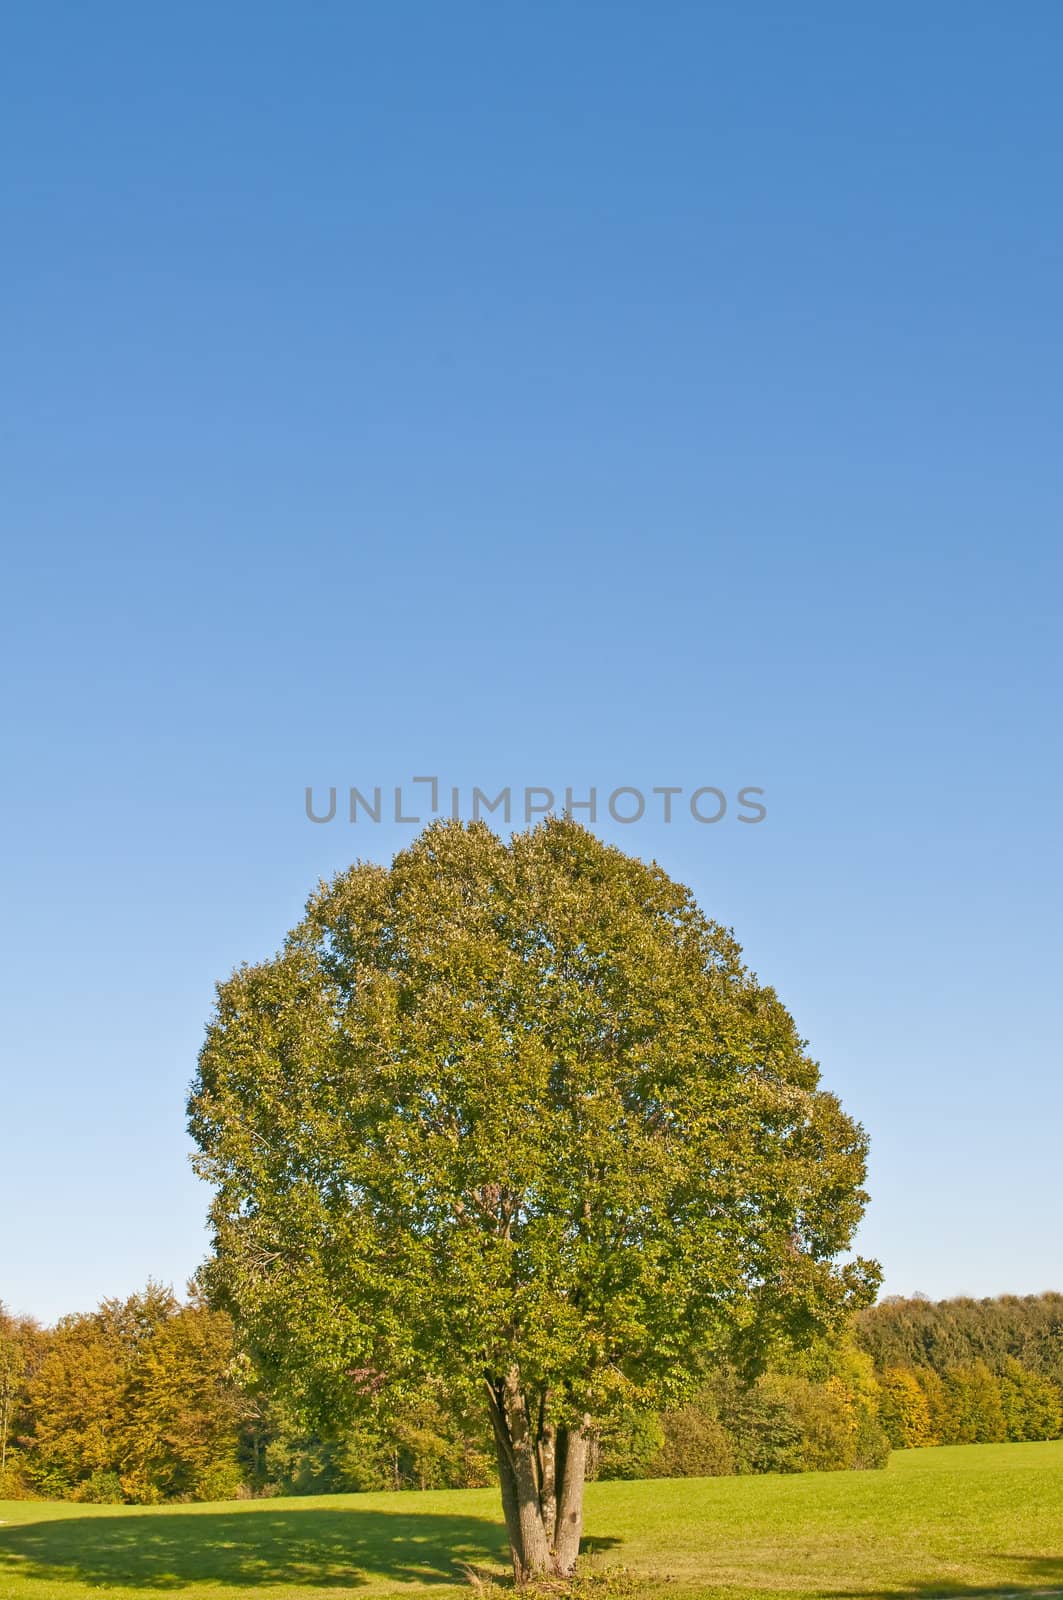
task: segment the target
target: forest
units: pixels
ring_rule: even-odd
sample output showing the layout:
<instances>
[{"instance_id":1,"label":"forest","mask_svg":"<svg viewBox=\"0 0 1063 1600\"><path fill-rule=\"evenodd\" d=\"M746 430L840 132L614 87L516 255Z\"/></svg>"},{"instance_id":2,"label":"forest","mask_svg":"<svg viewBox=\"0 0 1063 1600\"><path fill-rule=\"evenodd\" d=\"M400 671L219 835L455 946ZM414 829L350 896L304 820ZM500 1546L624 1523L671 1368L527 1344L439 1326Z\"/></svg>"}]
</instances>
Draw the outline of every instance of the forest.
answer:
<instances>
[{"instance_id":1,"label":"forest","mask_svg":"<svg viewBox=\"0 0 1063 1600\"><path fill-rule=\"evenodd\" d=\"M193 1285L186 1300L151 1281L142 1292L63 1318L51 1329L0 1310L0 1497L143 1504L371 1490L477 1487L493 1482L494 1460L486 1421L430 1387L388 1410L368 1408L360 1423L329 1434L308 1428L284 1395L269 1391L226 1312L212 1308ZM796 1353L781 1352L758 1374L715 1365L686 1404L672 1411L626 1413L592 1442L591 1475L601 1478L649 1478L882 1468L891 1449L1051 1439L1063 1433L1063 1293L933 1301L892 1298L858 1314L842 1338Z\"/></svg>"}]
</instances>

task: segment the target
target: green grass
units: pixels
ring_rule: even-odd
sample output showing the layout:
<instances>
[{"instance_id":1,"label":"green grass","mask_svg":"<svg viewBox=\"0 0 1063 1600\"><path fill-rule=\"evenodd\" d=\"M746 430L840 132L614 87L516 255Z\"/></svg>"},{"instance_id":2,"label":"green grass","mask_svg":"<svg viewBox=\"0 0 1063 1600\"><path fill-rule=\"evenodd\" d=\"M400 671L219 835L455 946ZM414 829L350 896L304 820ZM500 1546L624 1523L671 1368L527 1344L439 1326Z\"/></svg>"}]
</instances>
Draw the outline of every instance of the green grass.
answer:
<instances>
[{"instance_id":1,"label":"green grass","mask_svg":"<svg viewBox=\"0 0 1063 1600\"><path fill-rule=\"evenodd\" d=\"M1042 1444L957 1447L895 1454L886 1472L593 1484L588 1487L585 1567L592 1571L617 1563L642 1575L648 1595L661 1589L678 1600L694 1597L839 1600L1063 1591L1063 1441ZM103 1594L133 1600L172 1595L177 1600L337 1600L430 1590L437 1600L470 1595L461 1566L504 1573L505 1551L494 1491L454 1491L142 1508L23 1502L0 1502L0 1600L70 1600Z\"/></svg>"}]
</instances>

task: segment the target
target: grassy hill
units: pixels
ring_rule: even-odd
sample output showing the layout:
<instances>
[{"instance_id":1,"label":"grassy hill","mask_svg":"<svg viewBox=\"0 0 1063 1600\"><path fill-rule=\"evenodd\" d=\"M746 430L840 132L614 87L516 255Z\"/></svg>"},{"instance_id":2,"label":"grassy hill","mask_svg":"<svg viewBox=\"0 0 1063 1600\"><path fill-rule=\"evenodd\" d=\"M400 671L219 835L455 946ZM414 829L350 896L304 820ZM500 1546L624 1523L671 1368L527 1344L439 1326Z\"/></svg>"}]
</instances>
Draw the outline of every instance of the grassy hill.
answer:
<instances>
[{"instance_id":1,"label":"grassy hill","mask_svg":"<svg viewBox=\"0 0 1063 1600\"><path fill-rule=\"evenodd\" d=\"M596 1483L588 1487L585 1567L592 1571L616 1564L640 1574L648 1594L663 1588L677 1600L714 1596L829 1600L1063 1591L1063 1440L1046 1443L957 1447L896 1453L886 1472ZM340 1600L429 1590L439 1600L471 1594L462 1566L504 1575L505 1551L494 1491L449 1491L140 1508L32 1502L0 1502L0 1600L74 1600L103 1594L133 1600L169 1595L181 1600Z\"/></svg>"}]
</instances>

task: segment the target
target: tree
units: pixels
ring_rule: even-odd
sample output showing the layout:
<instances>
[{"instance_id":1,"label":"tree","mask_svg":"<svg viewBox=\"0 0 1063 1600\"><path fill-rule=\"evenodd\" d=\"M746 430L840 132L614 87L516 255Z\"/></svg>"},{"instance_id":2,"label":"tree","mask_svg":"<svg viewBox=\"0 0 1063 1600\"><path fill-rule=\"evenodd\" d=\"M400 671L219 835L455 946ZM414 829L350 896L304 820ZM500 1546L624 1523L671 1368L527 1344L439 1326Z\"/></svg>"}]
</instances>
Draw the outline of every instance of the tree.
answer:
<instances>
[{"instance_id":1,"label":"tree","mask_svg":"<svg viewBox=\"0 0 1063 1600\"><path fill-rule=\"evenodd\" d=\"M236 1353L231 1320L225 1313L194 1304L176 1307L137 1349L125 1378L120 1429L123 1489L129 1499L151 1502L182 1495L204 1500L232 1497L242 1478L237 1457L240 1425L246 1409L234 1379Z\"/></svg>"},{"instance_id":2,"label":"tree","mask_svg":"<svg viewBox=\"0 0 1063 1600\"><path fill-rule=\"evenodd\" d=\"M33 1434L29 1452L31 1470L39 1488L49 1495L67 1496L96 1474L116 1473L123 1378L122 1351L96 1314L78 1314L62 1318L50 1336L48 1350L30 1384L29 1405L33 1421Z\"/></svg>"},{"instance_id":3,"label":"tree","mask_svg":"<svg viewBox=\"0 0 1063 1600\"><path fill-rule=\"evenodd\" d=\"M699 1396L696 1401L663 1414L660 1421L663 1436L660 1448L642 1476L668 1477L728 1475L734 1471L734 1458L727 1433L706 1396Z\"/></svg>"},{"instance_id":4,"label":"tree","mask_svg":"<svg viewBox=\"0 0 1063 1600\"><path fill-rule=\"evenodd\" d=\"M934 1368L918 1367L911 1370L926 1400L930 1434L933 1441L942 1446L958 1442L958 1420L950 1391L946 1387L943 1377Z\"/></svg>"},{"instance_id":5,"label":"tree","mask_svg":"<svg viewBox=\"0 0 1063 1600\"><path fill-rule=\"evenodd\" d=\"M923 1447L937 1443L931 1422L930 1407L925 1392L913 1370L903 1367L889 1367L882 1375L880 1381L881 1394L880 1419L893 1448Z\"/></svg>"},{"instance_id":6,"label":"tree","mask_svg":"<svg viewBox=\"0 0 1063 1600\"><path fill-rule=\"evenodd\" d=\"M143 1291L136 1292L124 1299L113 1297L103 1299L93 1315L103 1335L118 1353L123 1362L134 1362L180 1309L180 1303L170 1287L149 1279Z\"/></svg>"},{"instance_id":7,"label":"tree","mask_svg":"<svg viewBox=\"0 0 1063 1600\"><path fill-rule=\"evenodd\" d=\"M26 1364L24 1351L20 1343L0 1333L0 1475L6 1472L11 1425L20 1397L24 1381Z\"/></svg>"},{"instance_id":8,"label":"tree","mask_svg":"<svg viewBox=\"0 0 1063 1600\"><path fill-rule=\"evenodd\" d=\"M11 1450L18 1418L25 1405L34 1352L40 1345L40 1329L28 1319L11 1317L0 1301L0 1498L4 1496L9 1485L7 1481Z\"/></svg>"},{"instance_id":9,"label":"tree","mask_svg":"<svg viewBox=\"0 0 1063 1600\"><path fill-rule=\"evenodd\" d=\"M802 1470L803 1446L802 1425L790 1403L790 1396L780 1391L776 1373L764 1372L752 1383L745 1382L735 1367L724 1365L714 1374L710 1387L711 1398L729 1440L735 1470L739 1473L794 1473Z\"/></svg>"},{"instance_id":10,"label":"tree","mask_svg":"<svg viewBox=\"0 0 1063 1600\"><path fill-rule=\"evenodd\" d=\"M1013 1358L1007 1358L1000 1382L1000 1393L1008 1440L1043 1440L1057 1437L1063 1425L1063 1414L1059 1389L1049 1380L1029 1371Z\"/></svg>"},{"instance_id":11,"label":"tree","mask_svg":"<svg viewBox=\"0 0 1063 1600\"><path fill-rule=\"evenodd\" d=\"M208 1291L240 1321L264 1370L284 1378L307 1413L335 1416L437 1383L468 1402L478 1390L490 1413L515 1577L571 1572L578 1552L590 1430L630 1407L682 1404L711 1360L739 1345L748 1360L782 1338L809 1337L872 1298L875 1264L833 1260L849 1243L864 1204L865 1134L818 1085L818 1072L782 1003L745 968L734 936L702 915L688 891L565 818L502 841L482 824L434 824L388 867L362 862L321 887L275 959L240 969L220 987L188 1109L201 1172L216 1188Z\"/></svg>"},{"instance_id":12,"label":"tree","mask_svg":"<svg viewBox=\"0 0 1063 1600\"><path fill-rule=\"evenodd\" d=\"M814 1339L802 1349L784 1351L774 1360L775 1371L765 1374L760 1383L763 1400L770 1394L800 1430L800 1452L779 1470L871 1470L885 1467L891 1444L880 1419L881 1391L870 1356L856 1344L851 1326L846 1326L838 1337Z\"/></svg>"},{"instance_id":13,"label":"tree","mask_svg":"<svg viewBox=\"0 0 1063 1600\"><path fill-rule=\"evenodd\" d=\"M666 1474L656 1471L656 1463L667 1440L662 1416L651 1410L628 1410L611 1418L606 1429L594 1439L587 1474L606 1479L639 1479Z\"/></svg>"},{"instance_id":14,"label":"tree","mask_svg":"<svg viewBox=\"0 0 1063 1600\"><path fill-rule=\"evenodd\" d=\"M1007 1432L999 1382L982 1360L970 1364L949 1368L943 1377L953 1414L953 1436L956 1443L988 1443L1004 1441Z\"/></svg>"}]
</instances>

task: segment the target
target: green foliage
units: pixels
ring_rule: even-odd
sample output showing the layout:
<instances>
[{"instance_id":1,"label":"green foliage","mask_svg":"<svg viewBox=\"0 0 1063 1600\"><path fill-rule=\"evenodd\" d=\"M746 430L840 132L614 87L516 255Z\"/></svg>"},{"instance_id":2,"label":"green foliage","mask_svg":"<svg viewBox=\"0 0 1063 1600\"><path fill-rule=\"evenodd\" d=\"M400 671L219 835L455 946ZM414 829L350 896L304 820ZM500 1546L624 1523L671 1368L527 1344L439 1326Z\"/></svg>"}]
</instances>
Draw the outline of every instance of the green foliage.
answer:
<instances>
[{"instance_id":1,"label":"green foliage","mask_svg":"<svg viewBox=\"0 0 1063 1600\"><path fill-rule=\"evenodd\" d=\"M33 1495L34 1489L21 1446L28 1425L29 1409L29 1387L43 1353L44 1334L32 1319L11 1317L0 1302L0 1498L20 1499Z\"/></svg>"},{"instance_id":2,"label":"green foliage","mask_svg":"<svg viewBox=\"0 0 1063 1600\"><path fill-rule=\"evenodd\" d=\"M838 1339L819 1339L803 1350L784 1352L776 1358L776 1371L791 1378L789 1389L777 1379L773 1382L776 1398L788 1399L788 1409L800 1427L801 1443L798 1470L876 1469L885 1466L891 1444L880 1420L881 1390L870 1356L857 1345L848 1327Z\"/></svg>"},{"instance_id":3,"label":"green foliage","mask_svg":"<svg viewBox=\"0 0 1063 1600\"><path fill-rule=\"evenodd\" d=\"M224 1459L202 1465L197 1470L194 1481L194 1492L174 1497L205 1502L230 1500L241 1496L246 1488L244 1475L238 1462L234 1459Z\"/></svg>"},{"instance_id":4,"label":"green foliage","mask_svg":"<svg viewBox=\"0 0 1063 1600\"><path fill-rule=\"evenodd\" d=\"M787 1465L793 1470L828 1470L851 1465L855 1455L855 1417L844 1391L830 1383L816 1385L804 1377L770 1374L759 1380L762 1393L793 1420L797 1430L796 1449Z\"/></svg>"},{"instance_id":5,"label":"green foliage","mask_svg":"<svg viewBox=\"0 0 1063 1600\"><path fill-rule=\"evenodd\" d=\"M876 1275L867 1262L836 1268L830 1258L848 1243L863 1206L864 1136L826 1092L780 1001L745 970L732 936L702 916L685 890L567 821L555 821L504 844L483 826L434 826L386 868L358 865L321 890L275 961L242 969L221 987L189 1111L204 1174L215 1186L213 1293L241 1317L261 1358L323 1416L349 1412L376 1389L395 1396L433 1380L473 1397L487 1375L519 1368L522 1383L569 1414L603 1418L640 1400L683 1396L711 1353L740 1338L749 1349L779 1332L806 1337L867 1297Z\"/></svg>"},{"instance_id":6,"label":"green foliage","mask_svg":"<svg viewBox=\"0 0 1063 1600\"><path fill-rule=\"evenodd\" d=\"M750 1385L735 1369L723 1368L714 1376L709 1389L730 1442L735 1469L739 1474L800 1471L802 1458L802 1433L800 1421L789 1404L790 1395L770 1377L761 1376Z\"/></svg>"},{"instance_id":7,"label":"green foliage","mask_svg":"<svg viewBox=\"0 0 1063 1600\"><path fill-rule=\"evenodd\" d=\"M490 1435L479 1414L471 1415L457 1407L447 1408L443 1396L423 1392L390 1427L392 1455L396 1466L396 1486L407 1485L420 1489L485 1486L494 1481L495 1465Z\"/></svg>"},{"instance_id":8,"label":"green foliage","mask_svg":"<svg viewBox=\"0 0 1063 1600\"><path fill-rule=\"evenodd\" d=\"M950 1404L951 1426L948 1437L949 1443L990 1443L1003 1441L1007 1436L999 1383L984 1362L977 1361L969 1365L950 1367L944 1375L945 1389Z\"/></svg>"},{"instance_id":9,"label":"green foliage","mask_svg":"<svg viewBox=\"0 0 1063 1600\"><path fill-rule=\"evenodd\" d=\"M126 1498L122 1480L117 1472L102 1468L97 1468L78 1482L69 1498L79 1503L108 1504L123 1503Z\"/></svg>"},{"instance_id":10,"label":"green foliage","mask_svg":"<svg viewBox=\"0 0 1063 1600\"><path fill-rule=\"evenodd\" d=\"M693 1400L658 1417L652 1414L629 1421L618 1452L610 1434L603 1439L601 1477L716 1476L740 1473L883 1468L891 1447L879 1420L880 1390L869 1358L847 1336L839 1341L817 1340L807 1351L780 1353L776 1368L752 1381L732 1367L719 1367ZM645 1447L655 1436L660 1440L655 1451Z\"/></svg>"},{"instance_id":11,"label":"green foliage","mask_svg":"<svg viewBox=\"0 0 1063 1600\"><path fill-rule=\"evenodd\" d=\"M1029 1371L1013 1358L1007 1359L1000 1381L1000 1392L1007 1439L1014 1441L1035 1441L1056 1438L1063 1430L1063 1400L1058 1386L1036 1373Z\"/></svg>"},{"instance_id":12,"label":"green foliage","mask_svg":"<svg viewBox=\"0 0 1063 1600\"><path fill-rule=\"evenodd\" d=\"M275 1406L265 1444L262 1471L256 1487L271 1494L313 1495L358 1492L400 1487L393 1469L393 1455L383 1430L362 1426L337 1438L323 1438L294 1419L285 1406Z\"/></svg>"},{"instance_id":13,"label":"green foliage","mask_svg":"<svg viewBox=\"0 0 1063 1600\"><path fill-rule=\"evenodd\" d=\"M493 1480L494 1464L482 1419L446 1407L438 1395L426 1393L409 1397L401 1415L364 1417L325 1436L306 1425L283 1398L268 1401L260 1414L257 1459L245 1446L241 1456L246 1468L254 1461L253 1470L246 1473L258 1493L309 1494L360 1492L388 1489L463 1488L485 1485Z\"/></svg>"},{"instance_id":14,"label":"green foliage","mask_svg":"<svg viewBox=\"0 0 1063 1600\"><path fill-rule=\"evenodd\" d=\"M921 1298L891 1297L859 1313L856 1320L857 1337L880 1371L890 1367L928 1368L943 1373L947 1368L982 1361L997 1375L1002 1375L1009 1358L1059 1385L1063 1384L1063 1293L1048 1293L1037 1296L1002 1296L992 1299L958 1298L936 1302Z\"/></svg>"},{"instance_id":15,"label":"green foliage","mask_svg":"<svg viewBox=\"0 0 1063 1600\"><path fill-rule=\"evenodd\" d=\"M709 1398L703 1395L685 1406L664 1413L660 1420L663 1437L660 1448L647 1467L647 1475L655 1477L706 1476L729 1475L735 1471L734 1456L730 1439Z\"/></svg>"},{"instance_id":16,"label":"green foliage","mask_svg":"<svg viewBox=\"0 0 1063 1600\"><path fill-rule=\"evenodd\" d=\"M125 1299L109 1298L102 1300L93 1318L102 1336L123 1362L135 1361L181 1308L171 1288L149 1280L144 1290Z\"/></svg>"},{"instance_id":17,"label":"green foliage","mask_svg":"<svg viewBox=\"0 0 1063 1600\"><path fill-rule=\"evenodd\" d=\"M882 1470L889 1464L891 1448L888 1436L877 1414L864 1408L858 1408L856 1416L853 1456L850 1464L854 1470Z\"/></svg>"},{"instance_id":18,"label":"green foliage","mask_svg":"<svg viewBox=\"0 0 1063 1600\"><path fill-rule=\"evenodd\" d=\"M930 1432L934 1442L940 1444L954 1443L953 1435L955 1420L950 1398L941 1374L929 1368L914 1368L913 1372L926 1399Z\"/></svg>"},{"instance_id":19,"label":"green foliage","mask_svg":"<svg viewBox=\"0 0 1063 1600\"><path fill-rule=\"evenodd\" d=\"M652 1475L652 1466L666 1441L660 1414L647 1410L629 1410L615 1415L597 1437L597 1449L590 1476L606 1479L637 1479Z\"/></svg>"},{"instance_id":20,"label":"green foliage","mask_svg":"<svg viewBox=\"0 0 1063 1600\"><path fill-rule=\"evenodd\" d=\"M896 1446L1049 1439L1063 1432L1063 1294L976 1300L963 1298L940 1302L893 1298L858 1314L855 1323L856 1338L878 1365L884 1425Z\"/></svg>"},{"instance_id":21,"label":"green foliage","mask_svg":"<svg viewBox=\"0 0 1063 1600\"><path fill-rule=\"evenodd\" d=\"M235 1350L232 1326L227 1315L198 1305L172 1310L147 1337L132 1347L124 1384L122 1415L123 1482L129 1497L149 1501L181 1497L216 1499L223 1484L234 1495L242 1477L237 1460L238 1431L242 1413L241 1397L233 1378Z\"/></svg>"},{"instance_id":22,"label":"green foliage","mask_svg":"<svg viewBox=\"0 0 1063 1600\"><path fill-rule=\"evenodd\" d=\"M0 1498L65 1497L92 1503L228 1498L243 1492L309 1494L466 1487L487 1483L492 1472L490 1441L476 1412L462 1412L438 1386L407 1394L401 1409L344 1423L327 1438L309 1429L284 1401L268 1394L251 1364L234 1349L229 1319L197 1302L182 1308L169 1292L150 1284L143 1295L105 1303L93 1316L65 1318L52 1333L0 1316L0 1360L7 1359L13 1418ZM887 1449L957 1442L980 1435L1020 1442L1058 1437L1063 1424L1058 1387L1007 1356L998 1377L983 1363L956 1364L940 1374L926 1367L891 1367L876 1375L868 1353L848 1338L815 1340L802 1351L777 1347L770 1371L753 1380L725 1364L684 1404L662 1412L633 1409L613 1415L598 1439L594 1474L607 1479L881 1467Z\"/></svg>"}]
</instances>

